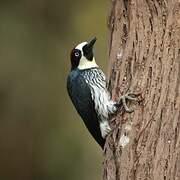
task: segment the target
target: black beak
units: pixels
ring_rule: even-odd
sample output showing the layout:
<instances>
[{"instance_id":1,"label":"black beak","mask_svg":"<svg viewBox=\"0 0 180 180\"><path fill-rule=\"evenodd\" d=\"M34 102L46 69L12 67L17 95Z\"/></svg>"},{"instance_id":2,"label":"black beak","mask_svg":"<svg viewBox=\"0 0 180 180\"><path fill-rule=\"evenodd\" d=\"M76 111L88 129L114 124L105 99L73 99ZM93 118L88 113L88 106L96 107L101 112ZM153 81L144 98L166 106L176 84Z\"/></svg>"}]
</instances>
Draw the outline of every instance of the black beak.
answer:
<instances>
[{"instance_id":1,"label":"black beak","mask_svg":"<svg viewBox=\"0 0 180 180\"><path fill-rule=\"evenodd\" d=\"M88 49L92 49L97 39L98 38L94 37L88 42L87 47Z\"/></svg>"},{"instance_id":2,"label":"black beak","mask_svg":"<svg viewBox=\"0 0 180 180\"><path fill-rule=\"evenodd\" d=\"M93 47L97 39L96 38L95 36L94 38L93 38L83 47L83 51L84 55L88 60L92 61L93 59Z\"/></svg>"}]
</instances>

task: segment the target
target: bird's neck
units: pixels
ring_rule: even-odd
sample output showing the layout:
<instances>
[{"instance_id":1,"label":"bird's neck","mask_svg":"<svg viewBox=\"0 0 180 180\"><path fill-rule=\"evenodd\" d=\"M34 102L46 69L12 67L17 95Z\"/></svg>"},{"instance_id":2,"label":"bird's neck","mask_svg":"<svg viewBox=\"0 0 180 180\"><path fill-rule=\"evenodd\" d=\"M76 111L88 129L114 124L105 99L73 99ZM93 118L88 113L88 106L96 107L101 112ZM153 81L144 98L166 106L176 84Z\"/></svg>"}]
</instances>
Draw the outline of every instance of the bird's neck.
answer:
<instances>
[{"instance_id":1,"label":"bird's neck","mask_svg":"<svg viewBox=\"0 0 180 180\"><path fill-rule=\"evenodd\" d=\"M79 65L78 64L78 69L82 70L87 69L98 67L98 65L97 65L94 57L92 61L90 61L83 57L83 59L81 59Z\"/></svg>"}]
</instances>

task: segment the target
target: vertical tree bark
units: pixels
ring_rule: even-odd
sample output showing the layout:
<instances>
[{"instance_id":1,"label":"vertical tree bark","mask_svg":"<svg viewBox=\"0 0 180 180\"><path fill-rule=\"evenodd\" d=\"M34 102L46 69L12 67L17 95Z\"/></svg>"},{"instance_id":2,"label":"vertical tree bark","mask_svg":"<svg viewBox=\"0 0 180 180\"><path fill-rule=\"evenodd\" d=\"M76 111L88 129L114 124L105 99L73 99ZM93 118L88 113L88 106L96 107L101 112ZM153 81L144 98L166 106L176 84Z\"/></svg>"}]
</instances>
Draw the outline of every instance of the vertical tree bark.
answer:
<instances>
[{"instance_id":1,"label":"vertical tree bark","mask_svg":"<svg viewBox=\"0 0 180 180\"><path fill-rule=\"evenodd\" d=\"M109 71L109 88L112 93L112 97L115 99L128 91L137 93L141 93L142 101L140 104L136 103L129 103L130 107L134 108L135 112L130 114L122 112L110 121L114 132L107 137L107 139L104 153L105 157L103 167L103 180L180 180L180 0L113 0L111 12L109 18L108 25L110 30L109 53L110 60Z\"/></svg>"}]
</instances>

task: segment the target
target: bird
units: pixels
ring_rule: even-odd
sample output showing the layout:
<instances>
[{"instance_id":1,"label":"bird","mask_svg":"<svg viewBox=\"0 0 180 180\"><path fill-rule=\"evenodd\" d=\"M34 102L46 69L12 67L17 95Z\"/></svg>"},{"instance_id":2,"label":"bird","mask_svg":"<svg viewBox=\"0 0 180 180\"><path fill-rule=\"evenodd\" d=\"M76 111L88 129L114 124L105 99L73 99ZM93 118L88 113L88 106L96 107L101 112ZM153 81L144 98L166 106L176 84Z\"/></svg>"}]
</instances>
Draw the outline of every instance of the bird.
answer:
<instances>
[{"instance_id":1,"label":"bird","mask_svg":"<svg viewBox=\"0 0 180 180\"><path fill-rule=\"evenodd\" d=\"M74 47L70 54L71 65L71 69L68 75L67 80L67 90L70 98L78 113L84 122L85 126L86 126L90 133L96 141L101 147L103 150L107 135L112 131L109 124L109 120L110 116L116 113L122 104L125 110L125 111L130 113L134 111L128 107L126 103L127 100L136 101L138 100L132 96L132 93L127 93L123 96L120 97L117 101L113 101L108 90L106 77L101 68L97 64L94 55L93 47L97 39L98 38L94 37L90 41L82 42Z\"/></svg>"}]
</instances>

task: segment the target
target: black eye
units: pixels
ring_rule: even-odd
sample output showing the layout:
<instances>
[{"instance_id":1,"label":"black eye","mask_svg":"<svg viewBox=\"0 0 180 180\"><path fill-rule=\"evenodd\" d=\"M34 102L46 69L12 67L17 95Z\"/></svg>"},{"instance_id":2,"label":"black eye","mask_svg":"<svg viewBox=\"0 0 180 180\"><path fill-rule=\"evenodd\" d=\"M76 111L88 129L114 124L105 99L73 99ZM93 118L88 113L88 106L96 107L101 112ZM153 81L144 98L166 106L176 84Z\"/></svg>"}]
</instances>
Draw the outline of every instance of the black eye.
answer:
<instances>
[{"instance_id":1,"label":"black eye","mask_svg":"<svg viewBox=\"0 0 180 180\"><path fill-rule=\"evenodd\" d=\"M80 54L77 52L75 52L75 56L78 57L79 57Z\"/></svg>"}]
</instances>

